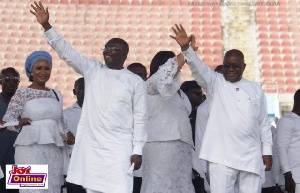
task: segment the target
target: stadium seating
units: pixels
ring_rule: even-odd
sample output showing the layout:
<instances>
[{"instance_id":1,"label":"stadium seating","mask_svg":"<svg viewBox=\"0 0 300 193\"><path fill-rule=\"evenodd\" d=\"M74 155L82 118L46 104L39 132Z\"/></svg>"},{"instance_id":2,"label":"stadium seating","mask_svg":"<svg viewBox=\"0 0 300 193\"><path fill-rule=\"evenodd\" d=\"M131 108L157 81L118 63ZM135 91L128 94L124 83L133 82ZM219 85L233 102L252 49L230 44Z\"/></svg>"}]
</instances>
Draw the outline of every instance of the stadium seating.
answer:
<instances>
[{"instance_id":1,"label":"stadium seating","mask_svg":"<svg viewBox=\"0 0 300 193\"><path fill-rule=\"evenodd\" d=\"M294 1L288 0L279 0L280 6L257 7L256 12L257 24L257 34L259 51L258 54L260 59L262 80L270 80L279 84L280 86L278 91L282 94L287 93L294 93L295 90L299 88L298 78L295 74L300 61L300 57L295 57L299 55L300 39L300 35L297 21L299 11L298 6ZM270 53L266 50L270 50Z\"/></svg>"},{"instance_id":2,"label":"stadium seating","mask_svg":"<svg viewBox=\"0 0 300 193\"><path fill-rule=\"evenodd\" d=\"M129 43L130 51L125 66L133 62L140 62L149 68L150 61L156 52L163 50L171 50L179 54L180 49L176 42L169 37L172 32L171 28L174 23L182 23L186 29L188 33L195 33L197 40L197 46L203 50L197 54L212 68L222 63L223 43L221 21L221 10L219 7L199 6L190 6L188 0L176 0L172 1L162 0L42 0L45 6L49 8L50 16L50 20L56 30L64 36L68 42L87 57L103 61L102 52L100 48L112 37L120 37L125 39ZM48 86L58 89L64 94L64 106L73 103L75 99L72 95L72 89L75 79L81 76L72 70L68 71L69 67L60 59L43 38L42 29L30 12L30 3L22 0L0 1L0 20L3 24L0 30L0 55L3 59L3 66L12 66L24 73L24 61L31 51L40 50L49 51L53 58L54 66ZM192 79L191 75L188 68L184 67L182 81ZM20 87L26 87L29 83L26 76L22 73Z\"/></svg>"}]
</instances>

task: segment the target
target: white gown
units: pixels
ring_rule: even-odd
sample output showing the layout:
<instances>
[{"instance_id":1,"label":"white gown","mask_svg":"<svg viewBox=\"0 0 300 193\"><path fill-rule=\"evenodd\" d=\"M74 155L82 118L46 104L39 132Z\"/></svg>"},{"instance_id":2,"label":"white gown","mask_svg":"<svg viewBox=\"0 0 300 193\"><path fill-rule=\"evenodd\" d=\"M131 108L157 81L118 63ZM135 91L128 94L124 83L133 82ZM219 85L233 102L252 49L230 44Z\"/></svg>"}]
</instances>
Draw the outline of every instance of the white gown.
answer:
<instances>
[{"instance_id":1,"label":"white gown","mask_svg":"<svg viewBox=\"0 0 300 193\"><path fill-rule=\"evenodd\" d=\"M110 69L105 65L98 61L88 59L69 46L65 40L52 28L44 33L48 42L57 52L60 58L64 59L69 66L73 67L76 71L84 76L85 82L85 94L81 117L78 126L76 136L76 141L73 150L67 176L67 181L84 187L93 191L115 193L132 193L133 179L127 172L131 164L130 157L134 154L141 155L143 147L147 137L146 132L147 109L146 98L146 89L144 81L138 76L126 69L116 70Z\"/></svg>"},{"instance_id":2,"label":"white gown","mask_svg":"<svg viewBox=\"0 0 300 193\"><path fill-rule=\"evenodd\" d=\"M32 120L31 125L23 126L15 142L15 164L48 164L48 190L20 190L20 193L31 193L35 192L52 193L56 193L60 192L60 188L63 183L62 164L63 164L61 148L64 144L59 132L64 130L62 120L62 101L60 92L55 91L60 98L60 101L58 101L53 91L38 90L29 88L24 88L17 91L11 100L6 113L2 120L7 121L16 121L19 116L22 118L29 118ZM19 131L12 127L8 129Z\"/></svg>"},{"instance_id":3,"label":"white gown","mask_svg":"<svg viewBox=\"0 0 300 193\"><path fill-rule=\"evenodd\" d=\"M191 151L193 146L192 133L192 129L190 124L189 115L191 112L191 105L187 96L180 90L180 96L177 92L180 86L180 73L177 74L177 70L178 66L176 57L168 60L164 65L160 66L159 70L146 81L148 93L148 109L149 113L148 130L148 139L143 151L143 155L142 174L143 180L141 189L141 193L194 193L194 187L192 183L192 162Z\"/></svg>"}]
</instances>

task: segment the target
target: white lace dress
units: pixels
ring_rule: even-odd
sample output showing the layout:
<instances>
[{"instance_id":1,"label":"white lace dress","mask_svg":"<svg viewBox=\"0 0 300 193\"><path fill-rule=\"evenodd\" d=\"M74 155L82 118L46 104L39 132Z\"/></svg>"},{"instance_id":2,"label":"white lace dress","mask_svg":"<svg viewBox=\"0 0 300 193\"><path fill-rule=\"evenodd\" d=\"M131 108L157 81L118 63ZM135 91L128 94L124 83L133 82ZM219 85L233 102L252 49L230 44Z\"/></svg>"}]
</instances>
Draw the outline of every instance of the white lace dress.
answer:
<instances>
[{"instance_id":1,"label":"white lace dress","mask_svg":"<svg viewBox=\"0 0 300 193\"><path fill-rule=\"evenodd\" d=\"M17 91L10 101L7 112L3 118L4 121L16 121L20 115L21 118L29 118L32 120L31 125L23 126L21 130L13 127L7 128L19 132L20 132L15 142L15 164L48 164L48 190L20 190L20 193L59 193L61 185L63 184L63 176L62 172L63 162L61 149L64 145L62 137L60 135L59 131L64 131L62 111L62 98L60 92L56 91L57 97L52 90L47 91L43 90L39 90L28 88L17 90Z\"/></svg>"},{"instance_id":2,"label":"white lace dress","mask_svg":"<svg viewBox=\"0 0 300 193\"><path fill-rule=\"evenodd\" d=\"M141 193L195 193L192 181L192 163L191 150L193 146L192 135L192 131L189 119L189 115L191 112L191 105L187 97L183 92L177 93L180 87L180 73L177 74L177 70L178 66L176 57L168 60L164 65L160 66L159 70L146 81L148 96L148 110L149 114L148 131L148 135L147 142L144 147L143 152L142 177L143 177Z\"/></svg>"}]
</instances>

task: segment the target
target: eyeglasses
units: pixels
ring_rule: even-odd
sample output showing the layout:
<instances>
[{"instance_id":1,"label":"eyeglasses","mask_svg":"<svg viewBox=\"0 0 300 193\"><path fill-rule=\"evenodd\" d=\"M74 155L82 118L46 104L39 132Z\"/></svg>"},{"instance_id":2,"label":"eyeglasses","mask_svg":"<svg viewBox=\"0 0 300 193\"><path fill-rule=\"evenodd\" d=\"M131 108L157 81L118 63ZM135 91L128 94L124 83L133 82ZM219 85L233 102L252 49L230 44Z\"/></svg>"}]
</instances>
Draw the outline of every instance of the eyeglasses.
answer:
<instances>
[{"instance_id":1,"label":"eyeglasses","mask_svg":"<svg viewBox=\"0 0 300 193\"><path fill-rule=\"evenodd\" d=\"M109 46L101 49L104 51L119 51L120 49L114 46Z\"/></svg>"},{"instance_id":2,"label":"eyeglasses","mask_svg":"<svg viewBox=\"0 0 300 193\"><path fill-rule=\"evenodd\" d=\"M0 78L1 82L7 82L12 81L16 83L19 82L20 78L18 77L5 77L1 79Z\"/></svg>"},{"instance_id":3,"label":"eyeglasses","mask_svg":"<svg viewBox=\"0 0 300 193\"><path fill-rule=\"evenodd\" d=\"M227 69L231 68L236 69L238 69L242 67L242 65L238 64L225 64L224 63L223 68Z\"/></svg>"}]
</instances>

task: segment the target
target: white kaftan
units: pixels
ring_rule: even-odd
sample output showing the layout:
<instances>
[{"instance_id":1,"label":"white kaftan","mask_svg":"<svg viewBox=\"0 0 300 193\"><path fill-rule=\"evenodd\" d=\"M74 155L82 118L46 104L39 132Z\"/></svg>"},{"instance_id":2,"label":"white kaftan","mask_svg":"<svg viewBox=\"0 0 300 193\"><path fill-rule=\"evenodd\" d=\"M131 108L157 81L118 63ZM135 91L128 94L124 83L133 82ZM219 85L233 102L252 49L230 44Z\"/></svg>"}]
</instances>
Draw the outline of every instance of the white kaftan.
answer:
<instances>
[{"instance_id":1,"label":"white kaftan","mask_svg":"<svg viewBox=\"0 0 300 193\"><path fill-rule=\"evenodd\" d=\"M272 134L270 129L271 125L268 116L265 96L261 87L255 83L242 78L240 81L233 83L226 81L223 75L208 68L196 55L191 47L183 53L185 60L189 65L193 75L200 86L206 90L210 98L209 103L210 110L207 125L204 136L200 154L200 158L238 170L254 173L261 176L264 175L264 169L262 155L272 155Z\"/></svg>"},{"instance_id":2,"label":"white kaftan","mask_svg":"<svg viewBox=\"0 0 300 193\"><path fill-rule=\"evenodd\" d=\"M298 187L300 190L300 116L292 112L288 112L281 118L279 120L277 124L277 138L279 157L280 165L282 169L283 174L290 171L295 182L299 187Z\"/></svg>"},{"instance_id":3,"label":"white kaftan","mask_svg":"<svg viewBox=\"0 0 300 193\"><path fill-rule=\"evenodd\" d=\"M52 90L47 91L28 88L24 88L16 91L10 102L6 113L3 118L4 121L17 121L19 116L22 118L30 118L32 121L30 125L23 126L15 142L15 164L48 164L48 190L20 190L21 193L29 192L30 193L36 192L55 193L60 192L60 188L63 183L63 177L62 168L63 164L61 148L64 146L63 140L59 133L60 131L64 131L63 120L62 97L60 92L56 91L59 101ZM13 127L7 127L10 129L18 130Z\"/></svg>"},{"instance_id":4,"label":"white kaftan","mask_svg":"<svg viewBox=\"0 0 300 193\"><path fill-rule=\"evenodd\" d=\"M144 81L138 76L126 69L116 70L110 69L99 61L87 59L70 46L67 43L53 28L47 31L44 34L48 42L57 53L59 57L65 60L68 65L72 67L79 73L84 76L85 82L85 94L81 117L78 125L75 144L73 150L67 176L67 181L76 184L83 186L85 188L106 193L128 193L132 191L133 178L127 174L128 169L131 165L130 158L132 154L136 154L141 155L143 147L147 137L145 127L147 117L146 96L146 89Z\"/></svg>"},{"instance_id":5,"label":"white kaftan","mask_svg":"<svg viewBox=\"0 0 300 193\"><path fill-rule=\"evenodd\" d=\"M148 78L146 82L148 94L148 107L149 111L148 132L148 139L143 151L143 158L144 158L142 166L143 172L143 179L141 193L194 193L194 188L192 182L192 163L191 152L193 145L191 124L190 126L189 116L191 112L191 105L187 96L180 90L181 97L177 92L180 86L180 73L176 74L178 68L177 57L169 59L165 64L163 64L155 74Z\"/></svg>"}]
</instances>

